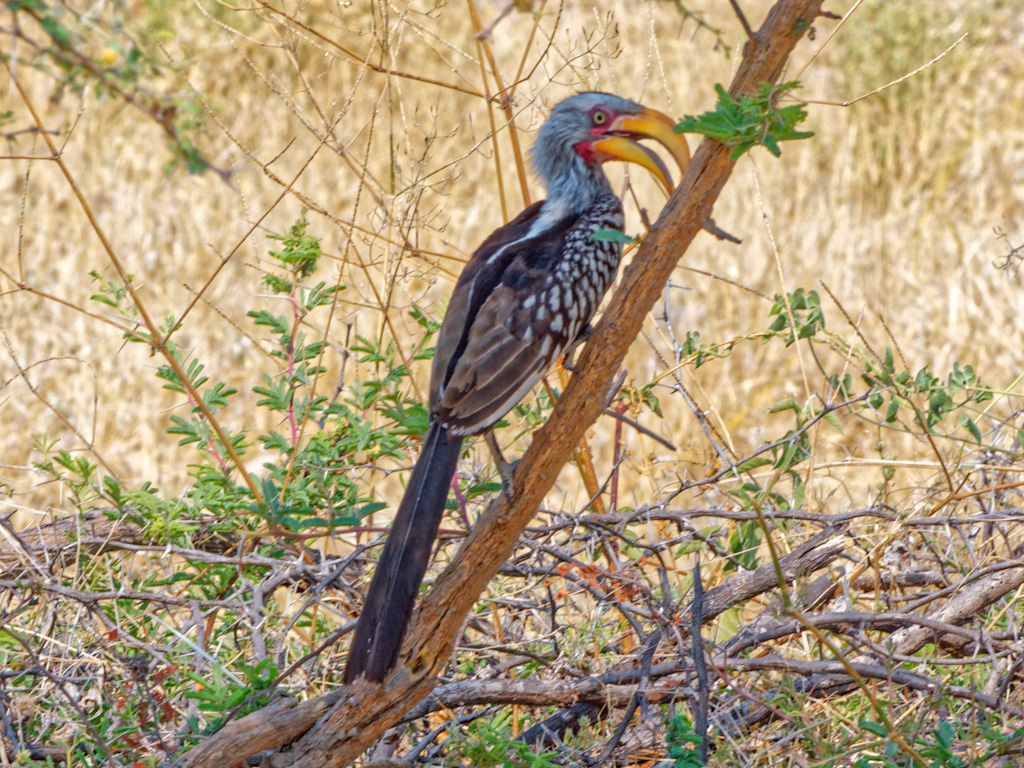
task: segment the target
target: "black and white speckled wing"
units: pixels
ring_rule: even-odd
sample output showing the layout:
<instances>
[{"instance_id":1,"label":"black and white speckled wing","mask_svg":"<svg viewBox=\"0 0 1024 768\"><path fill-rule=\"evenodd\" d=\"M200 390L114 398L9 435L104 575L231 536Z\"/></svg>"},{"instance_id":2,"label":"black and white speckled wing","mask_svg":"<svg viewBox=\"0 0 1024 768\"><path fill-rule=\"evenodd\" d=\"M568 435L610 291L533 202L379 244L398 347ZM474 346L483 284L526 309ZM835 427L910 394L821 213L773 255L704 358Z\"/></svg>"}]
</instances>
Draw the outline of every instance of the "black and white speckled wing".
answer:
<instances>
[{"instance_id":1,"label":"black and white speckled wing","mask_svg":"<svg viewBox=\"0 0 1024 768\"><path fill-rule=\"evenodd\" d=\"M517 404L531 389L588 324L615 275L621 254L621 244L592 238L599 229L622 229L622 211L618 200L610 193L582 215L561 215L561 211L543 204L498 232L503 234L496 248L490 240L479 249L459 280L441 331L432 375L431 413L453 436L471 436L491 426Z\"/></svg>"},{"instance_id":2,"label":"black and white speckled wing","mask_svg":"<svg viewBox=\"0 0 1024 768\"><path fill-rule=\"evenodd\" d=\"M439 401L440 391L450 378L453 367L464 351L470 329L490 291L500 283L502 275L516 252L510 247L530 237L530 232L539 214L544 201L539 201L526 209L506 225L494 231L474 253L460 275L438 334L431 374L430 411L435 414Z\"/></svg>"}]
</instances>

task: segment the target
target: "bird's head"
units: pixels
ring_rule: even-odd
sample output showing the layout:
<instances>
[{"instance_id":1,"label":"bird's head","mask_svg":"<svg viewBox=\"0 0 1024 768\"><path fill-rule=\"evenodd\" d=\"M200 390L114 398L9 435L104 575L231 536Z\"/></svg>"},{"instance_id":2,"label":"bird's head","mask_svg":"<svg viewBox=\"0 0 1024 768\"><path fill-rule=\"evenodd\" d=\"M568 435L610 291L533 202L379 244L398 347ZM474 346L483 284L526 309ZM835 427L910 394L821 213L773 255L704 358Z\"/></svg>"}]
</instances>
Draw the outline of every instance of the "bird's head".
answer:
<instances>
[{"instance_id":1,"label":"bird's head","mask_svg":"<svg viewBox=\"0 0 1024 768\"><path fill-rule=\"evenodd\" d=\"M586 207L596 194L609 187L601 167L605 161L618 160L635 163L647 168L670 194L673 186L670 173L658 155L638 142L649 137L660 143L671 153L682 171L689 161L689 149L683 136L673 131L673 121L662 113L621 97L601 92L586 92L574 95L557 104L540 130L532 151L534 169L545 185L551 198L571 202L577 210Z\"/></svg>"}]
</instances>

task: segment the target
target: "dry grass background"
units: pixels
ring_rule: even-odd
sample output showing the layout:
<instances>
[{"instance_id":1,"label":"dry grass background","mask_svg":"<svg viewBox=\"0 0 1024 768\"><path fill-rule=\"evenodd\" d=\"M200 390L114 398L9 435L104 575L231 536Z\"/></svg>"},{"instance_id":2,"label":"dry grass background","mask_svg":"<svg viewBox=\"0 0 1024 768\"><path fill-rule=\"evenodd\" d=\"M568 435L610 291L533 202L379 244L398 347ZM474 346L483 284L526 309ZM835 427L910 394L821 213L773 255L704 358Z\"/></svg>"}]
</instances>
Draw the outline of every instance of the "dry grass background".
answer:
<instances>
[{"instance_id":1,"label":"dry grass background","mask_svg":"<svg viewBox=\"0 0 1024 768\"><path fill-rule=\"evenodd\" d=\"M51 103L52 81L24 68L21 74L48 126L61 132L65 159L155 317L181 313L232 247L239 246L188 319L177 341L244 394L270 362L253 343L245 311L266 302L259 285L269 232L283 232L302 206L265 174L261 162L286 182L316 153L293 187L335 220L314 216L312 229L335 260L324 276L347 285L330 327L319 329L339 353L355 334L386 338L395 332L403 349L418 330L405 311L415 302L438 317L462 261L481 239L524 204L507 129L492 142L484 99L410 79L369 71L316 34L409 73L482 92L480 51L466 9L356 4L305 5L296 15L308 29L271 14L186 4L123 9L167 24L171 34L163 49L184 76L166 88L196 89L213 115L204 115L200 147L231 176L165 174L164 134L132 109L91 96ZM993 267L1009 250L992 229L1022 240L1022 95L1024 16L1010 2L975 3L866 2L804 73L801 99L842 103L918 68L968 32L962 44L925 72L851 107L811 105L814 140L787 146L781 163L758 153L746 160L715 211L718 224L744 240L736 247L703 236L682 262L665 306L677 337L696 329L705 341L724 342L764 329L772 293L827 285L875 350L890 345L882 319L912 367L946 373L954 360L973 365L989 384L1012 391L1024 362L1016 321L1024 308L1018 277ZM118 331L64 305L18 290L6 280L0 306L6 348L1 357L2 480L16 491L0 503L38 515L62 504L58 487L37 484L31 435L46 435L68 450L90 450L129 485L151 479L174 494L185 488L187 455L165 433L168 413L181 403L161 390L148 349L123 343ZM512 105L524 147L551 104L580 87L612 90L678 115L711 108L711 83L727 81L734 55L668 3L587 6L571 3L534 15L514 12L497 24L491 39L498 70L507 85L525 60L530 77L517 87ZM6 273L79 307L90 307L89 270L106 270L105 255L55 164L10 159L3 165L0 216ZM745 344L722 362L677 374L740 454L789 426L766 419L765 408L785 395L808 400L822 385L805 373L809 360L791 348ZM680 446L675 454L635 443L629 490L640 503L668 478L704 470L711 451L691 411L669 403L664 424L651 425ZM652 317L627 362L632 380L640 385L666 369L672 353L661 321ZM723 3L697 9L734 44L741 36ZM840 442L851 457L877 457L876 435L848 432ZM655 215L662 198L648 179L634 179L635 197ZM249 424L254 396L242 394L224 416L229 424ZM835 305L825 299L829 328L853 336ZM24 137L9 145L18 154L42 153L42 142ZM5 83L5 104L23 118L26 110ZM431 254L417 259L399 245L404 236ZM804 63L819 43L807 41L794 61ZM565 472L563 493L579 494L574 480ZM484 25L494 18L496 7L480 8ZM641 229L634 204L628 232ZM851 488L844 504L865 502ZM416 375L422 391L428 371L420 365ZM768 6L750 3L751 19ZM78 430L77 438L49 406Z\"/></svg>"},{"instance_id":2,"label":"dry grass background","mask_svg":"<svg viewBox=\"0 0 1024 768\"><path fill-rule=\"evenodd\" d=\"M335 260L329 276L348 286L326 335L339 353L353 334L385 338L395 331L404 349L417 329L404 311L415 302L438 316L462 261L482 238L523 204L507 129L498 133L496 164L484 99L410 79L368 71L314 34L383 59L394 69L481 91L480 52L465 9L355 4L305 6L298 15L309 30L272 15L185 4L159 7L172 34L163 49L187 79L166 87L196 90L223 127L204 114L200 147L232 176L165 174L164 134L135 111L89 95L49 103L53 82L24 68L21 74L48 126L67 136L64 157L155 317L181 313L227 253L241 243L181 330L179 342L243 394L269 362L246 335L245 311L264 302L259 285L268 232L282 232L303 206L269 178L258 161L287 181L316 153L293 187L336 220L314 216L312 229ZM929 70L849 108L811 105L813 140L788 146L780 163L758 153L744 163L715 211L720 226L744 239L740 247L702 237L681 264L666 306L676 335L697 329L705 341L724 342L765 328L772 293L826 283L875 348L888 346L882 318L913 369L927 365L942 376L954 360L974 365L988 383L1012 390L1024 363L1016 322L1024 307L1017 275L993 268L1009 249L992 228L1020 237L1022 216L1021 47L1024 19L1011 3L867 3L809 66L800 98L825 102L849 100L918 68L967 32L964 42ZM4 283L0 309L7 345L0 366L3 482L16 491L1 503L38 514L61 505L59 488L37 484L31 435L46 435L70 450L90 449L128 485L151 479L174 494L184 489L186 455L164 431L176 400L161 390L148 349L124 344L115 328ZM727 81L734 55L666 2L593 8L572 3L545 8L529 47L535 17L513 12L492 33L493 52L504 82L511 82L524 59L531 76L516 89L513 107L524 147L551 104L580 87L612 90L678 115L711 108L711 83ZM54 163L4 162L0 214L6 273L81 308L96 289L87 272L106 269L107 258ZM785 395L808 399L819 385L800 373L809 362L791 349L746 344L725 361L679 375L741 454L774 433L764 409ZM653 426L679 445L678 454L656 451L656 465L637 459L630 487L639 503L666 478L703 469L710 450L692 412L669 404L665 423ZM672 351L654 317L626 363L639 384L665 370ZM722 3L698 9L734 43L739 32ZM874 436L848 432L843 441L851 456L875 456ZM636 197L655 215L662 199L648 179L635 179ZM253 395L242 395L223 416L231 424L249 423ZM841 314L826 300L829 327L850 335ZM433 255L415 258L399 245L404 235ZM12 150L43 152L43 143L22 136ZM26 113L7 83L6 108ZM804 62L819 43L804 42L795 61ZM24 369L40 397L32 396L16 368ZM41 398L79 430L76 438ZM158 10L138 5L126 12L154 16ZM634 204L628 231L641 231ZM753 3L748 12L756 19L768 3ZM655 456L653 443L633 452ZM578 492L567 472L565 493ZM497 9L481 8L485 25Z\"/></svg>"},{"instance_id":3,"label":"dry grass background","mask_svg":"<svg viewBox=\"0 0 1024 768\"><path fill-rule=\"evenodd\" d=\"M220 418L234 429L276 427L250 390L262 372L278 372L245 312L276 305L260 286L272 233L281 233L309 206L312 233L324 239L323 279L346 285L330 320L310 329L333 346L319 391L374 374L343 354L356 335L391 340L408 351L421 332L407 312L415 304L439 320L462 263L487 233L518 212L524 202L511 138L501 111L471 92L499 91L464 5L372 3L290 5L290 17L199 2L89 6L81 25L164 28L156 54L175 64L155 84L204 106L197 143L224 174L165 174L165 135L155 123L119 102L67 93L53 102L54 80L25 66L17 74L48 128L58 131L66 163L154 317L179 316L217 272L175 338L212 376L241 390ZM785 145L780 161L759 150L744 158L714 212L717 224L744 240L738 247L702 235L682 260L661 307L625 362L635 386L661 376L663 420L646 411L638 418L679 447L674 453L627 429L619 504L638 505L659 499L682 478L702 477L719 464L714 448L675 384L682 385L735 456L743 456L793 427L792 415L766 411L783 397L814 404L828 390L809 346L748 340L768 326L773 294L803 288L821 292L828 328L870 355L896 345L911 371L927 366L944 379L954 361L971 365L998 394L977 418L986 445L1016 454L1015 430L1024 362L1018 319L1024 310L1019 275L996 267L1024 237L1024 14L1014 2L866 1L800 77L815 139ZM176 496L187 490L193 451L166 434L170 415L186 408L154 375L163 361L104 322L89 270L108 271L108 259L56 163L6 158L0 168L0 335L0 513L14 512L19 528L72 511L64 488L34 469L36 436L90 456L130 488L149 480ZM670 2L567 4L534 14L513 12L495 26L489 44L504 86L523 73L511 103L522 147L556 101L581 88L611 90L680 117L713 108L713 83L728 83L742 34L726 3L686 4L723 33L696 27ZM902 511L926 512L943 490L936 450L927 440L850 416L842 433L816 427L814 460L802 468L809 511L837 513L883 500ZM672 340L692 331L732 353L701 368L674 366ZM642 231L636 200L655 218L664 198L649 179L632 174L627 232ZM552 509L571 509L588 499L577 469L569 467L548 500ZM599 479L610 473L613 421L605 419L591 433ZM839 343L814 347L826 372L860 372L863 359L843 356ZM963 42L930 68L848 108L837 106L901 77L938 56L966 32ZM400 479L367 468L360 478L379 498L393 501ZM14 110L15 130L29 125L26 108L5 78L0 111ZM46 155L42 140L23 133L6 145L8 155ZM802 41L793 62L803 65L833 25L819 20L815 41ZM940 442L942 459L978 461L959 441ZM722 501L718 488L675 501L682 507ZM742 2L751 20L761 19L770 2ZM373 72L341 47L401 74ZM491 24L500 7L480 3L481 24ZM429 369L419 363L412 370L422 393ZM107 42L98 32L90 39L98 57ZM478 469L489 473L485 450L477 452ZM249 469L259 471L261 456L249 454Z\"/></svg>"}]
</instances>

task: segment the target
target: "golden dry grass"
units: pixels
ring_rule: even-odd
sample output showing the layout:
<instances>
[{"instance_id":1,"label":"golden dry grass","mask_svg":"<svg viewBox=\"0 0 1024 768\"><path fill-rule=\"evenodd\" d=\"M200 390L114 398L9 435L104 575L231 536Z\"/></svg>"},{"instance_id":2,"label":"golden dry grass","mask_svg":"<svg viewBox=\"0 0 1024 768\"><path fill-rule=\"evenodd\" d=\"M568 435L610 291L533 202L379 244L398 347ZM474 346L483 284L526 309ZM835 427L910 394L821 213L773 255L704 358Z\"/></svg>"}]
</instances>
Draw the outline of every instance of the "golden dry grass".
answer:
<instances>
[{"instance_id":1,"label":"golden dry grass","mask_svg":"<svg viewBox=\"0 0 1024 768\"><path fill-rule=\"evenodd\" d=\"M184 77L162 87L197 90L209 110L199 144L232 177L164 175L164 137L155 124L113 100L47 101L54 83L24 67L20 74L47 126L61 132L66 162L155 318L181 313L227 253L239 246L179 332L178 342L208 366L208 372L243 391L223 417L232 426L253 425L251 384L272 365L252 342L245 310L267 303L258 285L269 232L283 232L302 206L263 172L263 162L332 218L314 216L312 229L336 260L326 276L348 286L326 336L339 352L352 334L386 338L395 332L403 349L417 331L405 310L415 302L438 316L461 262L484 235L523 205L508 129L491 139L488 119L505 122L483 99L406 77L371 72L339 51L336 42L394 69L476 91L497 89L491 77L483 84L471 20L461 7L402 11L389 5L310 5L296 16L307 29L282 17L184 5L166 7L172 37L163 47ZM829 287L875 351L893 344L882 328L883 319L912 370L927 365L942 376L955 360L973 365L990 385L1011 390L1024 367L1016 322L1023 309L1017 276L992 267L1008 249L992 230L1000 226L1019 241L1022 215L1019 49L1024 23L1012 4L992 1L961 10L959 4L865 3L804 73L801 99L842 103L918 68L968 32L960 46L923 73L849 108L812 104L814 140L787 146L780 162L758 152L743 161L716 210L717 223L745 241L734 247L704 236L683 259L667 304L675 334L697 329L705 341L722 343L766 328L769 297L783 289ZM8 347L1 356L3 481L14 491L3 505L38 512L62 505L58 487L37 485L31 436L44 434L69 450L90 449L129 486L150 479L175 494L185 487L188 453L165 434L168 411L181 405L152 376L160 361L109 326L64 305L19 290L5 279L0 314ZM576 5L546 8L536 24L533 15L513 12L494 29L491 49L504 83L512 82L523 61L530 76L514 92L515 123L524 147L550 105L579 87L613 90L679 115L711 108L711 83L727 81L732 57L714 49L715 36L683 23L674 5L663 3L596 11ZM7 275L81 308L102 312L88 270L106 271L109 262L55 163L7 160L3 167L0 224L7 244L2 263ZM822 387L805 352L747 343L713 366L682 369L680 378L740 455L790 425L766 416L765 407L787 395L809 401ZM690 410L669 402L664 424L651 424L680 446L676 455L635 442L629 492L639 504L677 474L703 471L711 451ZM671 354L662 325L654 317L626 363L638 385L665 370ZM874 436L854 432L839 441L852 456L877 456ZM647 179L634 179L636 198L655 214L661 197ZM829 328L855 339L835 305L825 299ZM42 142L23 137L9 147L17 154L45 154ZM723 7L708 16L737 41L736 27ZM27 111L5 81L6 103L24 123ZM416 258L400 245L403 239L438 256ZM794 61L803 64L819 43L804 41ZM563 493L578 495L575 478L565 473ZM634 204L628 231L641 231ZM755 3L748 10L755 20L768 4ZM850 488L844 505L865 502ZM496 9L481 8L485 25ZM19 366L38 392L31 395Z\"/></svg>"}]
</instances>

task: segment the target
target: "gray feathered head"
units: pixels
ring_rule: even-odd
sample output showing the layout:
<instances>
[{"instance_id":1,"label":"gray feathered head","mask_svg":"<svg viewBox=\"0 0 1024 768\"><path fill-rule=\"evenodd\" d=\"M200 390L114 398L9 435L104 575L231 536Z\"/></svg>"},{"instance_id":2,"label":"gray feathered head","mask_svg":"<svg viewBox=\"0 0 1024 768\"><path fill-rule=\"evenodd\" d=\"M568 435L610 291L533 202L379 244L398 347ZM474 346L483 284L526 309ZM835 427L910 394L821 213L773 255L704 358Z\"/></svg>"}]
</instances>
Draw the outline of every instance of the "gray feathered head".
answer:
<instances>
[{"instance_id":1,"label":"gray feathered head","mask_svg":"<svg viewBox=\"0 0 1024 768\"><path fill-rule=\"evenodd\" d=\"M601 92L583 92L570 97L557 104L539 131L531 153L533 168L547 189L550 198L567 202L574 210L583 210L600 194L611 189L600 165L609 160L621 160L642 165L652 172L667 191L672 192L671 176L660 158L652 151L637 142L641 138L653 138L668 149L683 169L689 158L688 146L682 136L672 131L673 121L661 113L624 98Z\"/></svg>"}]
</instances>

